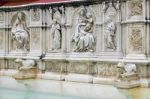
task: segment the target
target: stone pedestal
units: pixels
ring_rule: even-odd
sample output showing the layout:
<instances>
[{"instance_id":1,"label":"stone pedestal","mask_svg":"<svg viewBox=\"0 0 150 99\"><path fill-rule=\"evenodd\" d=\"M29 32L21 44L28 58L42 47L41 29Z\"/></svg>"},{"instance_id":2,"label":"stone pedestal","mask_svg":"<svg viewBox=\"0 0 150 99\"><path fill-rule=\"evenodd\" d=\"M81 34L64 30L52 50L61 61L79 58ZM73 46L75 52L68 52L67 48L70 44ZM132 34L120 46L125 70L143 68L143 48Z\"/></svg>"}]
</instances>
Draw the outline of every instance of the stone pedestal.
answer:
<instances>
[{"instance_id":1,"label":"stone pedestal","mask_svg":"<svg viewBox=\"0 0 150 99\"><path fill-rule=\"evenodd\" d=\"M19 73L13 76L14 78L19 80L28 79L33 79L37 77L38 69L36 67L33 67L29 68L21 68L19 69Z\"/></svg>"},{"instance_id":2,"label":"stone pedestal","mask_svg":"<svg viewBox=\"0 0 150 99\"><path fill-rule=\"evenodd\" d=\"M140 84L139 77L137 73L132 73L130 74L126 73L121 75L122 77L122 79L116 81L115 85L120 88L130 88L140 86Z\"/></svg>"}]
</instances>

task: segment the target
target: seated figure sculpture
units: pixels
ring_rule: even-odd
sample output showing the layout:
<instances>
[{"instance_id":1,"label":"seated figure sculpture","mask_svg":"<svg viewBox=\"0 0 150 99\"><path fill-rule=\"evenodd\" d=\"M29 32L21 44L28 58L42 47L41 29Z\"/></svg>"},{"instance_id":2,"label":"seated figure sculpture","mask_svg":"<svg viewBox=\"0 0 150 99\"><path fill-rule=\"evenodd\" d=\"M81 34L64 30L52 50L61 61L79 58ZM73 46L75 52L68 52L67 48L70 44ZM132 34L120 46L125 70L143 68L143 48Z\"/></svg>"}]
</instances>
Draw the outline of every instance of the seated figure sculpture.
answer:
<instances>
[{"instance_id":1,"label":"seated figure sculpture","mask_svg":"<svg viewBox=\"0 0 150 99\"><path fill-rule=\"evenodd\" d=\"M93 17L91 13L86 10L88 9L84 8L82 9L81 10L79 14L79 17L77 29L77 33L74 34L72 39L73 45L74 43L74 47L73 51L76 52L92 52L94 51L94 47L93 49L95 42L93 34L93 30L94 26L93 28L94 24L93 21Z\"/></svg>"},{"instance_id":2,"label":"seated figure sculpture","mask_svg":"<svg viewBox=\"0 0 150 99\"><path fill-rule=\"evenodd\" d=\"M18 50L16 51L20 50L24 50L28 51L29 49L29 38L30 38L29 34L29 30L28 30L26 21L25 14L22 12L18 12L16 15L18 16L14 16L13 19L14 20L16 20L12 23L13 25L11 31L11 36L14 43L15 50Z\"/></svg>"}]
</instances>

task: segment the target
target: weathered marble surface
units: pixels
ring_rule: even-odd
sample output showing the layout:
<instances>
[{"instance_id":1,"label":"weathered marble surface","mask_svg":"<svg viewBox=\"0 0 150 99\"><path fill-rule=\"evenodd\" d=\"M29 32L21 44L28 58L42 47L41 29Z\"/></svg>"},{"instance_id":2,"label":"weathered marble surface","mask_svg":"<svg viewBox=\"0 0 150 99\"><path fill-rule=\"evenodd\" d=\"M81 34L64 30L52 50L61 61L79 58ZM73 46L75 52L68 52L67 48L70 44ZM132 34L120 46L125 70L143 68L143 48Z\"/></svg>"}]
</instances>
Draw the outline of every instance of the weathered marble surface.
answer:
<instances>
[{"instance_id":1,"label":"weathered marble surface","mask_svg":"<svg viewBox=\"0 0 150 99\"><path fill-rule=\"evenodd\" d=\"M135 64L137 69L136 72L139 75L140 79L146 79L146 80L138 80L142 84L149 85L150 81L147 80L150 76L150 12L150 1L146 0L125 0L121 2L115 0L115 2L111 2L111 0L108 0L108 2L97 2L87 3L88 1L73 3L75 4L65 3L59 4L33 5L29 6L29 5L10 7L0 7L0 69L2 72L2 74L7 74L10 69L18 70L21 65L14 61L16 58L21 57L28 59L36 60L37 64L37 68L41 71L36 77L46 79L65 80L95 83L103 83L114 84L118 73L117 69L117 65L119 62L123 62L126 64Z\"/></svg>"}]
</instances>

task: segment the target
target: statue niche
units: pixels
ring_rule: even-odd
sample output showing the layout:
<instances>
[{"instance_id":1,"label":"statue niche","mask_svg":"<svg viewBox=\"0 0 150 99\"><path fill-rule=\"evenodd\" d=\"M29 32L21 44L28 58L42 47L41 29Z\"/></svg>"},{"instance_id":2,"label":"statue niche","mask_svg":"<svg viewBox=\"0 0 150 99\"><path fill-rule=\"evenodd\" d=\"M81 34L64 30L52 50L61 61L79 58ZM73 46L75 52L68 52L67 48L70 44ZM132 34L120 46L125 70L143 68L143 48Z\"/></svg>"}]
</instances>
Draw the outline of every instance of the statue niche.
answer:
<instances>
[{"instance_id":1,"label":"statue niche","mask_svg":"<svg viewBox=\"0 0 150 99\"><path fill-rule=\"evenodd\" d=\"M88 9L84 8L82 8L79 12L78 22L77 24L76 31L73 35L72 40L73 46L74 44L73 49L73 51L76 52L93 52L94 50L95 40L93 35L94 25L93 16L89 11L88 13Z\"/></svg>"},{"instance_id":2,"label":"statue niche","mask_svg":"<svg viewBox=\"0 0 150 99\"><path fill-rule=\"evenodd\" d=\"M104 35L105 49L106 49L110 50L108 49L113 50L115 51L116 49L116 31L117 29L115 20L117 12L116 11L117 8L113 7L112 3L110 2L108 7L105 12L104 25Z\"/></svg>"},{"instance_id":3,"label":"statue niche","mask_svg":"<svg viewBox=\"0 0 150 99\"><path fill-rule=\"evenodd\" d=\"M23 51L28 51L29 49L29 37L30 37L28 28L27 27L26 21L26 17L25 13L21 12L16 13L12 18L12 22L11 20L12 25L11 34L10 33L11 37L11 38L13 42L13 46L16 51L20 50Z\"/></svg>"},{"instance_id":4,"label":"statue niche","mask_svg":"<svg viewBox=\"0 0 150 99\"><path fill-rule=\"evenodd\" d=\"M57 7L52 9L52 8L49 9L50 13L50 17L52 18L51 31L51 43L52 41L51 45L51 49L55 51L58 50L60 50L62 45L61 42L62 44L62 27L63 27L65 23L63 21L65 17L65 10L63 6L59 7Z\"/></svg>"}]
</instances>

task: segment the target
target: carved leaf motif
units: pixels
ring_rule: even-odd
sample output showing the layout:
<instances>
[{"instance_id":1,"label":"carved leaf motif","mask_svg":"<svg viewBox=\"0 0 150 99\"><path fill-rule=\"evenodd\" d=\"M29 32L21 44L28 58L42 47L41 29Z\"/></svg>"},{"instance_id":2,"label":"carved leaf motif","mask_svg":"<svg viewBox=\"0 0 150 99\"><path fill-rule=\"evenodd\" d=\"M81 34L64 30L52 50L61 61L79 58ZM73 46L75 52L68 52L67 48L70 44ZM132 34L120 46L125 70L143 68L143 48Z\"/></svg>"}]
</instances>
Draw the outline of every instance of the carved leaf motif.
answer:
<instances>
[{"instance_id":1,"label":"carved leaf motif","mask_svg":"<svg viewBox=\"0 0 150 99\"><path fill-rule=\"evenodd\" d=\"M143 8L142 3L142 1L140 0L133 0L129 2L129 6L130 14L128 15L132 16L135 16L142 15Z\"/></svg>"},{"instance_id":2,"label":"carved leaf motif","mask_svg":"<svg viewBox=\"0 0 150 99\"><path fill-rule=\"evenodd\" d=\"M130 35L129 40L131 46L133 50L137 51L141 51L142 47L142 41L141 30L137 29L133 29Z\"/></svg>"}]
</instances>

